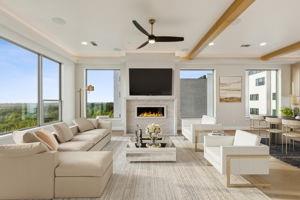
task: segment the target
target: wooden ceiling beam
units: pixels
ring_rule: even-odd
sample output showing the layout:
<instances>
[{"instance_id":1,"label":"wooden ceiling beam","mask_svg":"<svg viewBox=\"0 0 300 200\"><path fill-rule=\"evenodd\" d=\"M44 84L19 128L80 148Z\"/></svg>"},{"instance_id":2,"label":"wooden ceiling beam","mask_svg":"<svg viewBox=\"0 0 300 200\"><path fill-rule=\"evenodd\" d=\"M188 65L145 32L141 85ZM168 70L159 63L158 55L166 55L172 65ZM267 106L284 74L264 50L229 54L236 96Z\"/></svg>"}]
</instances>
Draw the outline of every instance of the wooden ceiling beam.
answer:
<instances>
[{"instance_id":1,"label":"wooden ceiling beam","mask_svg":"<svg viewBox=\"0 0 300 200\"><path fill-rule=\"evenodd\" d=\"M291 53L295 51L300 50L300 41L297 42L287 46L274 51L269 53L262 56L261 57L260 59L264 61L270 60L272 58L286 54Z\"/></svg>"},{"instance_id":2,"label":"wooden ceiling beam","mask_svg":"<svg viewBox=\"0 0 300 200\"><path fill-rule=\"evenodd\" d=\"M202 50L220 34L229 25L245 11L255 0L235 0L230 6L223 14L215 23L210 29L199 41L194 47L188 54L185 58L188 59L192 59L198 55L201 50Z\"/></svg>"}]
</instances>

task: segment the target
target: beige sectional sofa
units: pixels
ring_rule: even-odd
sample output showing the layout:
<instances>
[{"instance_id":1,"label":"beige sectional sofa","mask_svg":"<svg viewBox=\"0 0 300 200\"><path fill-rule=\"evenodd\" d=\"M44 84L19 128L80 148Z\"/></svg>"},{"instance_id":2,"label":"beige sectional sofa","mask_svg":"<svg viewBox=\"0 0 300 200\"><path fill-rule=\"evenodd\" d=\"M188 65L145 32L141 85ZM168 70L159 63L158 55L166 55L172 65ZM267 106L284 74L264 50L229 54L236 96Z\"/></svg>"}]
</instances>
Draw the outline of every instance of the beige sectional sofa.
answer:
<instances>
[{"instance_id":1,"label":"beige sectional sofa","mask_svg":"<svg viewBox=\"0 0 300 200\"><path fill-rule=\"evenodd\" d=\"M82 132L79 131L79 129L78 125L74 125L70 126L70 128L73 134L73 138L69 141L62 143L59 144L58 151L86 151L101 150L104 146L110 142L111 138L111 136L112 126L110 121L100 120L98 120L98 127L94 129ZM55 132L55 128L54 130L53 125L46 125L48 126L39 127L23 131L15 131L13 134L13 138L16 144L24 143L23 136L26 132L32 131L34 132L41 129L45 129L51 132ZM61 123L56 123L59 124Z\"/></svg>"},{"instance_id":2,"label":"beige sectional sofa","mask_svg":"<svg viewBox=\"0 0 300 200\"><path fill-rule=\"evenodd\" d=\"M13 133L13 138L17 144L4 145L0 145L0 199L43 199L62 198L85 197L100 197L105 187L113 172L113 159L112 152L108 151L99 151L111 140L111 123L107 121L99 121L97 128L88 131L80 132L80 128L76 125L70 127L73 134L72 139L58 145L58 151L50 151L48 147L44 144L39 142L31 143L24 143L24 135L26 131L18 132ZM51 131L55 131L53 127L51 125L33 129L27 131L35 131L42 128Z\"/></svg>"}]
</instances>

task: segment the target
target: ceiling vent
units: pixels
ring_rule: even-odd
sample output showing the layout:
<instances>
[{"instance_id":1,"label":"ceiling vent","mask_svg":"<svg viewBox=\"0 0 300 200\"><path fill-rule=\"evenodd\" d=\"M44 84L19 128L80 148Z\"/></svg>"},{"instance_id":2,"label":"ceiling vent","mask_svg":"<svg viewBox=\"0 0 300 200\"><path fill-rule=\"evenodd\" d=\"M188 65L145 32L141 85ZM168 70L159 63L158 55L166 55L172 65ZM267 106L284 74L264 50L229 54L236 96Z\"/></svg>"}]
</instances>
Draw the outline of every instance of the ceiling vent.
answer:
<instances>
[{"instance_id":1,"label":"ceiling vent","mask_svg":"<svg viewBox=\"0 0 300 200\"><path fill-rule=\"evenodd\" d=\"M90 45L97 46L99 45L94 41L89 42L92 44Z\"/></svg>"},{"instance_id":2,"label":"ceiling vent","mask_svg":"<svg viewBox=\"0 0 300 200\"><path fill-rule=\"evenodd\" d=\"M252 45L248 44L242 44L241 47L246 48L250 47Z\"/></svg>"}]
</instances>

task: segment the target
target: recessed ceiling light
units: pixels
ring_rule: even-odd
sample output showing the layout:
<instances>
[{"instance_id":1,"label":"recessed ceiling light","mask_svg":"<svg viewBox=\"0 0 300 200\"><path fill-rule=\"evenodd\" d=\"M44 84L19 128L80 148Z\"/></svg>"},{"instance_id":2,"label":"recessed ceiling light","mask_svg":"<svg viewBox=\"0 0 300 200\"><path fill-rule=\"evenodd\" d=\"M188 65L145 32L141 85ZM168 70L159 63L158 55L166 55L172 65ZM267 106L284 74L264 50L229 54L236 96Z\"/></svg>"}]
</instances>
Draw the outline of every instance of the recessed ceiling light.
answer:
<instances>
[{"instance_id":1,"label":"recessed ceiling light","mask_svg":"<svg viewBox=\"0 0 300 200\"><path fill-rule=\"evenodd\" d=\"M81 45L86 45L84 46L88 45L88 42L84 41L83 41L82 40Z\"/></svg>"},{"instance_id":2,"label":"recessed ceiling light","mask_svg":"<svg viewBox=\"0 0 300 200\"><path fill-rule=\"evenodd\" d=\"M245 47L246 48L252 46L249 44L242 44L241 47Z\"/></svg>"},{"instance_id":3,"label":"recessed ceiling light","mask_svg":"<svg viewBox=\"0 0 300 200\"><path fill-rule=\"evenodd\" d=\"M66 23L66 22L63 18L57 17L53 17L52 20L54 23L61 25L65 25Z\"/></svg>"},{"instance_id":4,"label":"recessed ceiling light","mask_svg":"<svg viewBox=\"0 0 300 200\"><path fill-rule=\"evenodd\" d=\"M214 46L216 44L213 42L211 42L207 45L210 46Z\"/></svg>"},{"instance_id":5,"label":"recessed ceiling light","mask_svg":"<svg viewBox=\"0 0 300 200\"><path fill-rule=\"evenodd\" d=\"M262 46L266 46L268 44L266 42L262 42L258 45Z\"/></svg>"}]
</instances>

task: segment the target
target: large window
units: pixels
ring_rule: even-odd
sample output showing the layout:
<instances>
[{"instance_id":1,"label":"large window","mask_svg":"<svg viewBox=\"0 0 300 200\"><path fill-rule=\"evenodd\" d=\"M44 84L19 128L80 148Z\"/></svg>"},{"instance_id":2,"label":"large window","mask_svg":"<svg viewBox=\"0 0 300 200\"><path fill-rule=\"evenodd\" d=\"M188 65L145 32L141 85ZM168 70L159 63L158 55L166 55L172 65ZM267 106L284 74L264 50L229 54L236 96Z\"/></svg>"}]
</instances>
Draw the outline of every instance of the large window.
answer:
<instances>
[{"instance_id":1,"label":"large window","mask_svg":"<svg viewBox=\"0 0 300 200\"><path fill-rule=\"evenodd\" d=\"M61 107L60 100L60 68L60 64L57 62L45 57L42 57L42 71L43 91L42 89L43 97L43 102L42 100L43 108L43 122L46 123L58 121L60 121L60 105Z\"/></svg>"},{"instance_id":2,"label":"large window","mask_svg":"<svg viewBox=\"0 0 300 200\"><path fill-rule=\"evenodd\" d=\"M278 108L278 101L277 96L278 92L277 90L278 83L277 79L278 74L277 70L246 70L246 106L247 114L272 115L276 115Z\"/></svg>"},{"instance_id":3,"label":"large window","mask_svg":"<svg viewBox=\"0 0 300 200\"><path fill-rule=\"evenodd\" d=\"M58 102L55 103L60 105L60 95L53 97L54 93L60 92L59 84L55 83L60 81L60 64L53 61L53 65L49 65L42 56L19 46L6 40L0 38L0 118L0 135L8 133L16 130L29 128L41 125L41 124L53 121L58 121L60 118L60 106L49 106L43 99L51 99L55 98ZM43 76L39 73L44 70ZM43 68L41 63L40 60L43 60ZM45 108L43 110L42 101Z\"/></svg>"},{"instance_id":4,"label":"large window","mask_svg":"<svg viewBox=\"0 0 300 200\"><path fill-rule=\"evenodd\" d=\"M180 98L181 118L189 118L202 117L202 115L208 115L213 116L214 114L214 74L214 70L184 70L186 69L180 71Z\"/></svg>"},{"instance_id":5,"label":"large window","mask_svg":"<svg viewBox=\"0 0 300 200\"><path fill-rule=\"evenodd\" d=\"M87 69L86 72L86 86L90 85L94 86L94 91L87 91L86 98L86 117L90 118L94 118L97 116L106 116L112 118L121 118L121 102L120 79L120 70L116 69L107 70L103 69Z\"/></svg>"}]
</instances>

